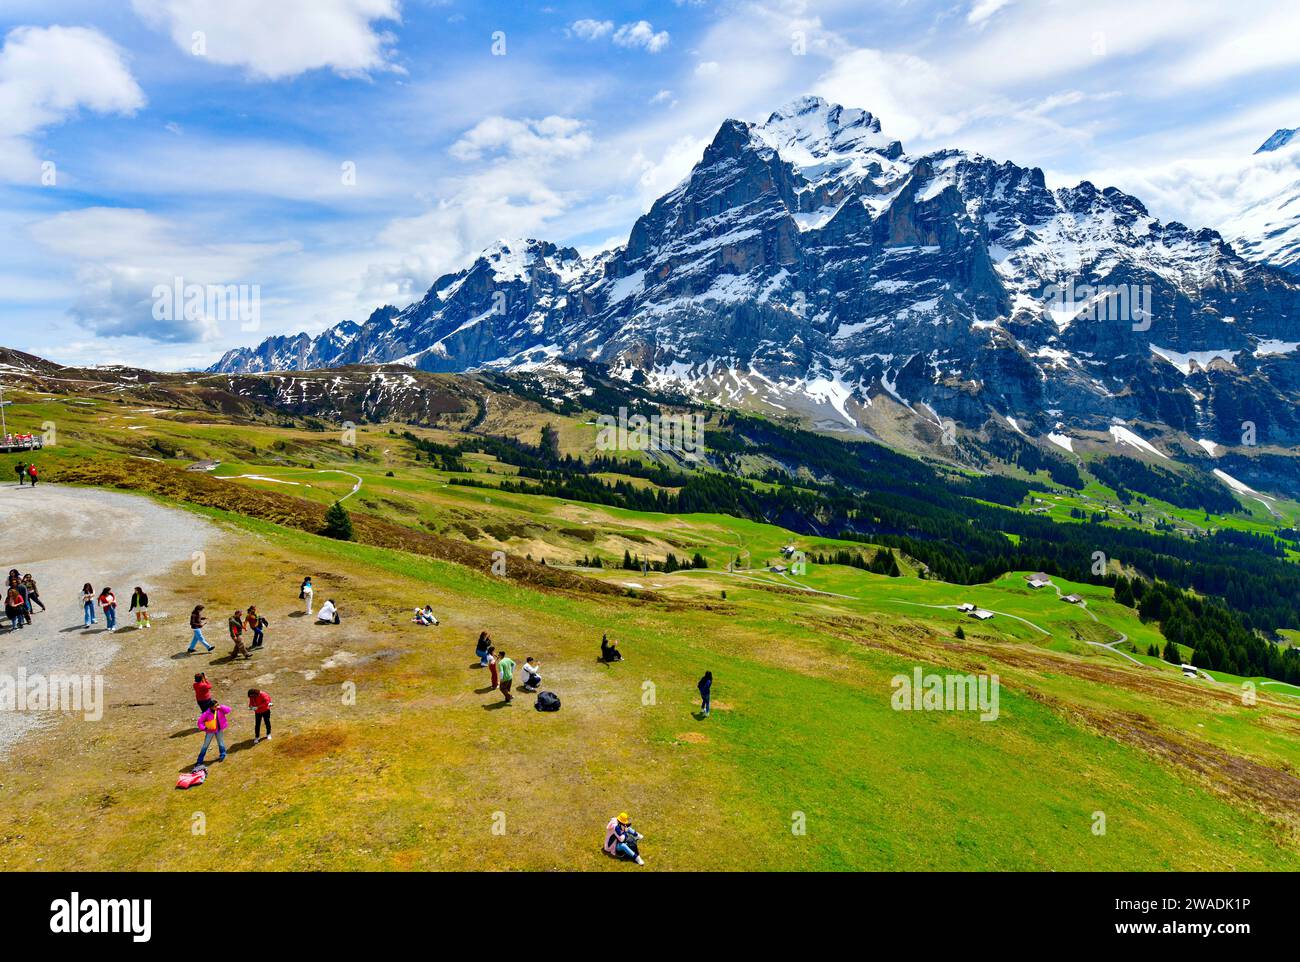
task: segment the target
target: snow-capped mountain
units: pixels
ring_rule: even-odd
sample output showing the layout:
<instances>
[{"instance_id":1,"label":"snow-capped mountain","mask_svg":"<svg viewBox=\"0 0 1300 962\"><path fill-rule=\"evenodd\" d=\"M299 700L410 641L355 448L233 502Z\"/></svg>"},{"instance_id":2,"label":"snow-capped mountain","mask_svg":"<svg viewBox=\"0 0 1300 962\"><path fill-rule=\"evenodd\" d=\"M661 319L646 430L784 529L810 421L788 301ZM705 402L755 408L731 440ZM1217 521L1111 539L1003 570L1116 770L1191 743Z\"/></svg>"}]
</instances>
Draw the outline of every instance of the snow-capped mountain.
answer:
<instances>
[{"instance_id":1,"label":"snow-capped mountain","mask_svg":"<svg viewBox=\"0 0 1300 962\"><path fill-rule=\"evenodd\" d=\"M440 278L420 301L401 310L385 306L359 327L349 321L317 337L280 338L224 355L214 372L397 361L430 371L523 366L568 358L600 361L627 378L677 387L720 402L809 415L827 425L850 429L871 420L873 405L980 426L994 414L1046 435L1060 424L1105 429L1117 420L1155 422L1211 440L1235 439L1248 419L1271 444L1300 441L1300 282L1280 270L1250 262L1213 231L1157 221L1135 197L1087 183L1049 190L1041 171L953 149L910 156L872 114L806 96L776 111L763 124L726 120L688 177L636 221L625 246L585 260L574 250L535 240L497 244L464 270Z\"/></svg>"},{"instance_id":2,"label":"snow-capped mountain","mask_svg":"<svg viewBox=\"0 0 1300 962\"><path fill-rule=\"evenodd\" d=\"M1225 236L1231 238L1235 247L1247 258L1286 269L1300 276L1300 129L1278 129L1255 152L1255 156L1276 155L1276 175L1280 185L1277 190L1236 214L1224 227Z\"/></svg>"}]
</instances>

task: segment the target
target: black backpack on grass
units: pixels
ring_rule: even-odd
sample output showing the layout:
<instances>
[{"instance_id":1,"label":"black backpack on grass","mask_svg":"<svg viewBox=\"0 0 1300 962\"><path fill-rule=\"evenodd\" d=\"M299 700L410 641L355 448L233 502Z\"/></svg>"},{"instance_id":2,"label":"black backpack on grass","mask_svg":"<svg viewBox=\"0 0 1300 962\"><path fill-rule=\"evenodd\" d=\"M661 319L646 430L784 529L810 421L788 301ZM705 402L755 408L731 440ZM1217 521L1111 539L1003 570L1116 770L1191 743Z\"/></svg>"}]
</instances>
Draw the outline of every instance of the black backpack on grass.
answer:
<instances>
[{"instance_id":1,"label":"black backpack on grass","mask_svg":"<svg viewBox=\"0 0 1300 962\"><path fill-rule=\"evenodd\" d=\"M560 700L555 693L548 691L542 691L537 695L534 706L537 711L552 712L560 710L561 704Z\"/></svg>"}]
</instances>

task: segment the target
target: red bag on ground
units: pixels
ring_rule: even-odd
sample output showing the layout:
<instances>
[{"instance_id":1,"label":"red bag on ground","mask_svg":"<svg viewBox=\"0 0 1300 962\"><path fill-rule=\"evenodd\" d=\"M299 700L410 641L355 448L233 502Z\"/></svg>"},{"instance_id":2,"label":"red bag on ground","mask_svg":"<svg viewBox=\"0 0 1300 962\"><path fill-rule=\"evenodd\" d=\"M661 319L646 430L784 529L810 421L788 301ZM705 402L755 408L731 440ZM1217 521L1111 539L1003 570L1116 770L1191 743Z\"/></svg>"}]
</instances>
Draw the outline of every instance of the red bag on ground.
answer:
<instances>
[{"instance_id":1,"label":"red bag on ground","mask_svg":"<svg viewBox=\"0 0 1300 962\"><path fill-rule=\"evenodd\" d=\"M176 787L179 789L186 789L203 784L206 778L207 771L206 766L181 775L178 779Z\"/></svg>"}]
</instances>

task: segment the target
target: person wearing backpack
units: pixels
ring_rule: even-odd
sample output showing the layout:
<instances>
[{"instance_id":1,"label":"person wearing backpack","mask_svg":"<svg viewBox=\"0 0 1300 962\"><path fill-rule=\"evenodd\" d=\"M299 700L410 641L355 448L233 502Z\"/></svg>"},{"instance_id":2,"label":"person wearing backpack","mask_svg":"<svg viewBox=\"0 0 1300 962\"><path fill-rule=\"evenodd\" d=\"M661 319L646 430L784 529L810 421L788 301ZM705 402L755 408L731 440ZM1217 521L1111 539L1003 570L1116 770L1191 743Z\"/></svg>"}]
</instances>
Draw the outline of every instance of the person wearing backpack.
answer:
<instances>
[{"instance_id":1,"label":"person wearing backpack","mask_svg":"<svg viewBox=\"0 0 1300 962\"><path fill-rule=\"evenodd\" d=\"M105 619L106 627L109 632L114 632L116 624L116 612L117 604L115 595L110 587L105 587L99 595L98 600Z\"/></svg>"},{"instance_id":2,"label":"person wearing backpack","mask_svg":"<svg viewBox=\"0 0 1300 962\"><path fill-rule=\"evenodd\" d=\"M27 465L20 460L15 467L15 471L19 479L20 486L24 485L27 474Z\"/></svg>"},{"instance_id":3,"label":"person wearing backpack","mask_svg":"<svg viewBox=\"0 0 1300 962\"><path fill-rule=\"evenodd\" d=\"M214 738L218 745L219 753L218 761L224 761L227 756L227 751L224 741L224 732L228 727L228 716L232 709L220 704L215 704L200 715L198 721L198 728L204 732L204 740L197 759L196 766L204 763L206 752Z\"/></svg>"},{"instance_id":4,"label":"person wearing backpack","mask_svg":"<svg viewBox=\"0 0 1300 962\"><path fill-rule=\"evenodd\" d=\"M639 851L639 842L645 838L631 826L627 812L621 812L609 821L606 828L606 838L604 846L606 853L617 858L633 861L639 865L644 865L644 860Z\"/></svg>"},{"instance_id":5,"label":"person wearing backpack","mask_svg":"<svg viewBox=\"0 0 1300 962\"><path fill-rule=\"evenodd\" d=\"M135 612L137 629L151 627L150 619L148 610L149 604L148 596L141 587L136 586L132 595L129 610Z\"/></svg>"},{"instance_id":6,"label":"person wearing backpack","mask_svg":"<svg viewBox=\"0 0 1300 962\"><path fill-rule=\"evenodd\" d=\"M228 620L228 629L234 646L230 658L234 658L241 654L247 659L251 658L251 654L243 642L242 638L244 627L243 612L237 610Z\"/></svg>"},{"instance_id":7,"label":"person wearing backpack","mask_svg":"<svg viewBox=\"0 0 1300 962\"><path fill-rule=\"evenodd\" d=\"M261 727L265 723L266 733L266 740L271 740L271 708L273 704L268 693L257 689L250 688L247 693L249 700L249 708L254 712L255 722L255 730L254 745L261 740L260 735Z\"/></svg>"},{"instance_id":8,"label":"person wearing backpack","mask_svg":"<svg viewBox=\"0 0 1300 962\"><path fill-rule=\"evenodd\" d=\"M299 599L305 601L307 615L313 614L313 601L314 585L313 587L311 576L306 576L303 581L300 590Z\"/></svg>"},{"instance_id":9,"label":"person wearing backpack","mask_svg":"<svg viewBox=\"0 0 1300 962\"><path fill-rule=\"evenodd\" d=\"M253 632L253 641L250 649L256 650L263 646L264 636L264 631L268 621L258 613L255 607L250 605L247 610L245 620L246 627Z\"/></svg>"},{"instance_id":10,"label":"person wearing backpack","mask_svg":"<svg viewBox=\"0 0 1300 962\"><path fill-rule=\"evenodd\" d=\"M193 610L190 617L190 624L193 634L187 653L193 653L197 645L202 644L208 652L214 651L214 646L208 643L204 637L202 629L207 619L203 614L204 606L199 604Z\"/></svg>"},{"instance_id":11,"label":"person wearing backpack","mask_svg":"<svg viewBox=\"0 0 1300 962\"><path fill-rule=\"evenodd\" d=\"M84 624L87 629L95 624L95 603L96 595L91 584L86 582L83 586L81 594L81 601L83 606L84 616Z\"/></svg>"},{"instance_id":12,"label":"person wearing backpack","mask_svg":"<svg viewBox=\"0 0 1300 962\"><path fill-rule=\"evenodd\" d=\"M506 652L501 650L496 667L500 675L500 680L498 686L504 697L504 702L509 703L514 700L511 693L515 664L511 659L506 656Z\"/></svg>"},{"instance_id":13,"label":"person wearing backpack","mask_svg":"<svg viewBox=\"0 0 1300 962\"><path fill-rule=\"evenodd\" d=\"M697 684L702 700L702 706L701 710L704 717L708 717L710 712L710 705L711 687L713 679L711 671L706 671L704 675Z\"/></svg>"}]
</instances>

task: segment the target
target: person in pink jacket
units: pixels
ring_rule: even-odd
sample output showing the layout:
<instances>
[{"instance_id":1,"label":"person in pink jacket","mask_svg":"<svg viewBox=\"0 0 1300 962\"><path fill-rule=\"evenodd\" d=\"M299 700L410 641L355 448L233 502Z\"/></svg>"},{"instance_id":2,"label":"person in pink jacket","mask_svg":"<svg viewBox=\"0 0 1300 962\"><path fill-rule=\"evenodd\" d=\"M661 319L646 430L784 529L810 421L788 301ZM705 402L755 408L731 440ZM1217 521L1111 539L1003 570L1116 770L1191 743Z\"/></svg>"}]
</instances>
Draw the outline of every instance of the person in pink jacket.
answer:
<instances>
[{"instance_id":1,"label":"person in pink jacket","mask_svg":"<svg viewBox=\"0 0 1300 962\"><path fill-rule=\"evenodd\" d=\"M198 720L198 728L204 732L204 739L196 764L203 764L206 753L214 737L219 747L219 756L218 761L224 761L227 756L227 751L224 741L224 732L228 726L228 716L233 709L219 703L201 713Z\"/></svg>"}]
</instances>

